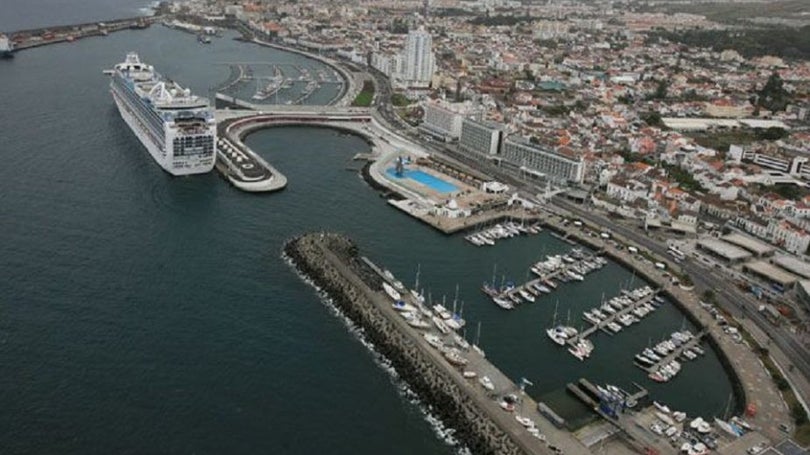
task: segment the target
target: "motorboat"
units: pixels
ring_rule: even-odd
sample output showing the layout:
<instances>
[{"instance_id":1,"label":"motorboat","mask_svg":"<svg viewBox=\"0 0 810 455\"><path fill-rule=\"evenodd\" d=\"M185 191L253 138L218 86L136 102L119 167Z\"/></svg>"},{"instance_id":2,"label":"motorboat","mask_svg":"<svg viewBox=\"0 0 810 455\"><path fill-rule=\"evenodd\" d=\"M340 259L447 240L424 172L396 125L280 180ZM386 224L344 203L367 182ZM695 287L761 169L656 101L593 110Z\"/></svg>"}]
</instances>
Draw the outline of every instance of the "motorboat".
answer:
<instances>
[{"instance_id":1,"label":"motorboat","mask_svg":"<svg viewBox=\"0 0 810 455\"><path fill-rule=\"evenodd\" d=\"M412 313L417 311L417 308L407 303L402 300L398 300L392 304L392 306L396 311L403 312L408 312Z\"/></svg>"},{"instance_id":2,"label":"motorboat","mask_svg":"<svg viewBox=\"0 0 810 455\"><path fill-rule=\"evenodd\" d=\"M439 348L443 346L443 342L441 340L437 335L430 333L425 333L423 336L428 343L430 345L434 347L435 348Z\"/></svg>"},{"instance_id":3,"label":"motorboat","mask_svg":"<svg viewBox=\"0 0 810 455\"><path fill-rule=\"evenodd\" d=\"M382 285L385 292L392 300L397 301L401 300L401 294L396 290L389 284L385 282L384 281Z\"/></svg>"},{"instance_id":4,"label":"motorboat","mask_svg":"<svg viewBox=\"0 0 810 455\"><path fill-rule=\"evenodd\" d=\"M523 426L527 428L534 427L535 425L533 421L529 418L518 415L515 415L515 419Z\"/></svg>"},{"instance_id":5,"label":"motorboat","mask_svg":"<svg viewBox=\"0 0 810 455\"><path fill-rule=\"evenodd\" d=\"M494 385L490 378L487 376L482 376L479 380L479 382L483 388L489 391L493 391L494 389Z\"/></svg>"},{"instance_id":6,"label":"motorboat","mask_svg":"<svg viewBox=\"0 0 810 455\"><path fill-rule=\"evenodd\" d=\"M465 359L459 350L451 348L444 351L443 354L446 359L452 364L459 366L465 366L468 362L466 358Z\"/></svg>"},{"instance_id":7,"label":"motorboat","mask_svg":"<svg viewBox=\"0 0 810 455\"><path fill-rule=\"evenodd\" d=\"M549 338L557 344L561 346L564 346L568 337L564 331L562 326L558 326L553 328L547 329L546 332Z\"/></svg>"},{"instance_id":8,"label":"motorboat","mask_svg":"<svg viewBox=\"0 0 810 455\"><path fill-rule=\"evenodd\" d=\"M512 302L508 300L501 297L493 297L493 302L500 307L504 309L510 310L514 308L514 306Z\"/></svg>"},{"instance_id":9,"label":"motorboat","mask_svg":"<svg viewBox=\"0 0 810 455\"><path fill-rule=\"evenodd\" d=\"M569 348L568 351L577 358L582 361L589 357L592 352L594 347L592 342L585 338L581 338L576 342L574 346Z\"/></svg>"},{"instance_id":10,"label":"motorboat","mask_svg":"<svg viewBox=\"0 0 810 455\"><path fill-rule=\"evenodd\" d=\"M450 332L450 331L449 327L445 324L443 320L435 316L434 316L430 319L433 323L441 333L446 334Z\"/></svg>"},{"instance_id":11,"label":"motorboat","mask_svg":"<svg viewBox=\"0 0 810 455\"><path fill-rule=\"evenodd\" d=\"M473 371L465 370L463 373L463 377L467 379L472 379L477 377L477 373Z\"/></svg>"},{"instance_id":12,"label":"motorboat","mask_svg":"<svg viewBox=\"0 0 810 455\"><path fill-rule=\"evenodd\" d=\"M406 321L411 326L418 329L426 329L432 326L429 322L428 322L418 318L413 318Z\"/></svg>"},{"instance_id":13,"label":"motorboat","mask_svg":"<svg viewBox=\"0 0 810 455\"><path fill-rule=\"evenodd\" d=\"M525 290L525 289L522 288L518 290L518 292L523 299L531 303L535 303L535 297L530 293Z\"/></svg>"}]
</instances>

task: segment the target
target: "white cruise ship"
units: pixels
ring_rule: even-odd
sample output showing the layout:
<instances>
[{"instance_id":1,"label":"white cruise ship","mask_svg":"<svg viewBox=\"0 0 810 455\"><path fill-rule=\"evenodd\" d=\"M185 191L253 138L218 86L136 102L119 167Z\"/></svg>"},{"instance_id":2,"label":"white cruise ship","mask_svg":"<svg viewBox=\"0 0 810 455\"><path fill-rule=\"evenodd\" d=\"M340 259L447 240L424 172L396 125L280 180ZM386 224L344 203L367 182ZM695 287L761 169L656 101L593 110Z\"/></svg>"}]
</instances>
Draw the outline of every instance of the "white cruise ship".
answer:
<instances>
[{"instance_id":1,"label":"white cruise ship","mask_svg":"<svg viewBox=\"0 0 810 455\"><path fill-rule=\"evenodd\" d=\"M122 117L159 165L172 175L189 175L209 172L215 163L216 124L207 100L191 94L189 89L184 88L155 72L152 66L142 63L136 53L129 53L124 62L116 65L114 70L107 71L112 77L111 92Z\"/></svg>"},{"instance_id":2,"label":"white cruise ship","mask_svg":"<svg viewBox=\"0 0 810 455\"><path fill-rule=\"evenodd\" d=\"M13 49L14 51L13 45L6 35L0 33L0 58L13 58Z\"/></svg>"}]
</instances>

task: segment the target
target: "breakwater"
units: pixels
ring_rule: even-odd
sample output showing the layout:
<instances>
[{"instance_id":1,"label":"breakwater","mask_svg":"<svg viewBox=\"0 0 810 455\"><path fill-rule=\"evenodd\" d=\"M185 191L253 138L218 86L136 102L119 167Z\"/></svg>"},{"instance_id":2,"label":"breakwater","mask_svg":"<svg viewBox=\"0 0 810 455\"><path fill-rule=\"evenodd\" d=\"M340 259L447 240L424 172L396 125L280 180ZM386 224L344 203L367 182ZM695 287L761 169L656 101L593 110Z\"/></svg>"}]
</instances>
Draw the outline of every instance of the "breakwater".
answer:
<instances>
[{"instance_id":1,"label":"breakwater","mask_svg":"<svg viewBox=\"0 0 810 455\"><path fill-rule=\"evenodd\" d=\"M430 354L426 347L399 325L395 319L383 310L383 305L375 301L383 280L361 260L357 247L345 236L328 233L313 233L294 238L285 244L284 251L301 273L307 277L328 294L338 308L356 324L363 328L366 336L383 356L389 359L398 373L423 400L430 405L442 420L457 430L454 436L474 454L508 454L543 453L524 446L494 421L491 414L477 403L473 390L460 384L455 369Z\"/></svg>"}]
</instances>

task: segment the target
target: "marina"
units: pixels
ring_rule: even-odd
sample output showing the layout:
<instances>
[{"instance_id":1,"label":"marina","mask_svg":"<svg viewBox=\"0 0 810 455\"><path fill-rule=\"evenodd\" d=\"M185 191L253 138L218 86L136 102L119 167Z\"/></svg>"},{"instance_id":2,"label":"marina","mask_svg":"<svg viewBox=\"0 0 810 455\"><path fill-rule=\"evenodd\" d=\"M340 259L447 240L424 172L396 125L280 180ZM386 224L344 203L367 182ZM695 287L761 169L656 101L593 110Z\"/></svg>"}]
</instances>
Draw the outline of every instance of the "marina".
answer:
<instances>
[{"instance_id":1,"label":"marina","mask_svg":"<svg viewBox=\"0 0 810 455\"><path fill-rule=\"evenodd\" d=\"M538 262L532 265L530 271L538 277L517 286L503 277L499 286L496 281L496 271L494 267L492 281L484 283L481 290L490 297L497 306L509 310L523 303L534 303L541 295L550 294L561 283L566 283L572 281L584 281L586 275L604 266L607 261L594 254L586 254L579 248L573 248L569 254L561 255L547 256L546 260Z\"/></svg>"},{"instance_id":2,"label":"marina","mask_svg":"<svg viewBox=\"0 0 810 455\"><path fill-rule=\"evenodd\" d=\"M681 362L693 360L706 353L699 345L707 332L703 331L694 336L688 330L678 332L674 332L670 338L644 350L635 357L634 364L648 373L650 378L657 382L667 382L676 376L681 368Z\"/></svg>"},{"instance_id":3,"label":"marina","mask_svg":"<svg viewBox=\"0 0 810 455\"><path fill-rule=\"evenodd\" d=\"M494 246L497 240L510 238L520 235L535 235L542 232L542 227L537 223L526 225L522 222L520 223L509 221L510 222L498 223L491 227L466 235L464 239L476 246Z\"/></svg>"}]
</instances>

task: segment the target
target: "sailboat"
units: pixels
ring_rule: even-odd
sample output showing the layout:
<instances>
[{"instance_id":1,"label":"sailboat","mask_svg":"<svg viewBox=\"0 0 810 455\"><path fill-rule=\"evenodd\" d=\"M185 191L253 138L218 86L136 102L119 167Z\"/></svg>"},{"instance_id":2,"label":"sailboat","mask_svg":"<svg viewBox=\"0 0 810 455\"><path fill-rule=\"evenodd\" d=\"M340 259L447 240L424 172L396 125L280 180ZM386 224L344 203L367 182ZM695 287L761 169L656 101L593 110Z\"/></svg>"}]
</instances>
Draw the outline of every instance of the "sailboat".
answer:
<instances>
[{"instance_id":1,"label":"sailboat","mask_svg":"<svg viewBox=\"0 0 810 455\"><path fill-rule=\"evenodd\" d=\"M556 323L559 300L555 305L555 310L553 315L553 319L552 328L547 329L546 332L550 339L559 345L564 346L568 337L565 331L564 326L557 326Z\"/></svg>"},{"instance_id":2,"label":"sailboat","mask_svg":"<svg viewBox=\"0 0 810 455\"><path fill-rule=\"evenodd\" d=\"M476 337L474 344L472 346L473 349L477 352L483 357L485 357L485 353L484 352L480 347L481 322L479 321L477 326L477 330Z\"/></svg>"},{"instance_id":3,"label":"sailboat","mask_svg":"<svg viewBox=\"0 0 810 455\"><path fill-rule=\"evenodd\" d=\"M419 280L420 274L421 264L418 264L415 281L414 287L410 291L411 294L416 301L421 304L424 304L425 300L424 295L419 290Z\"/></svg>"}]
</instances>

